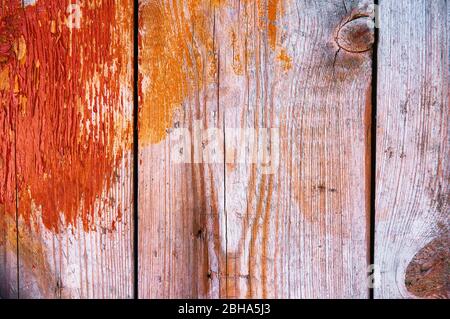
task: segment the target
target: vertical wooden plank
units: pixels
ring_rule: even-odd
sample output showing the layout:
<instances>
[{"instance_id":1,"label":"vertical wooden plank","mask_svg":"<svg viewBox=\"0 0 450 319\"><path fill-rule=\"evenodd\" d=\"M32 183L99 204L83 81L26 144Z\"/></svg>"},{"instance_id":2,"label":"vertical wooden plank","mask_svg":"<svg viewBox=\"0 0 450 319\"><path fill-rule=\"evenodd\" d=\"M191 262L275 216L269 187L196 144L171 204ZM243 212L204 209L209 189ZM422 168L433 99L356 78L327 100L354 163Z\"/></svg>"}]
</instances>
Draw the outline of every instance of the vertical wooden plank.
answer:
<instances>
[{"instance_id":1,"label":"vertical wooden plank","mask_svg":"<svg viewBox=\"0 0 450 319\"><path fill-rule=\"evenodd\" d=\"M20 3L19 1L2 0L0 8L0 134L2 137L0 143L0 298L17 298L17 258L16 197L15 145L16 118L17 118L15 102L11 96L15 93L10 90L14 85L14 79L12 75L14 69L19 62L17 57L18 53L17 30L14 23Z\"/></svg>"},{"instance_id":2,"label":"vertical wooden plank","mask_svg":"<svg viewBox=\"0 0 450 319\"><path fill-rule=\"evenodd\" d=\"M380 273L380 284L375 290L375 298L449 297L448 275L449 245L449 156L449 34L450 8L446 0L387 1L382 0L380 4L381 20L378 62L378 96L376 220L375 263Z\"/></svg>"},{"instance_id":3,"label":"vertical wooden plank","mask_svg":"<svg viewBox=\"0 0 450 319\"><path fill-rule=\"evenodd\" d=\"M139 298L216 298L220 296L222 271L219 267L224 255L219 242L220 225L218 220L223 209L224 196L223 171L222 161L208 161L204 151L208 138L204 129L221 127L222 118L218 103L217 71L216 20L217 1L175 0L140 1L140 85L141 91L139 128Z\"/></svg>"},{"instance_id":4,"label":"vertical wooden plank","mask_svg":"<svg viewBox=\"0 0 450 319\"><path fill-rule=\"evenodd\" d=\"M18 113L17 142L17 175L19 222L19 294L21 298L130 298L133 292L132 213L132 60L133 45L132 18L133 4L131 0L65 1L38 0L25 2L14 23L18 27L17 44L17 65L13 73L14 86L11 90Z\"/></svg>"},{"instance_id":5,"label":"vertical wooden plank","mask_svg":"<svg viewBox=\"0 0 450 319\"><path fill-rule=\"evenodd\" d=\"M371 67L373 31L370 27L370 1L261 1L257 2L231 1L233 8L228 11L229 19L217 28L220 46L220 103L224 108L225 126L228 133L231 128L256 128L255 140L248 139L226 140L227 150L240 142L256 148L257 160L237 165L226 163L226 206L227 298L367 298L368 232L370 181ZM230 37L227 25L231 25L236 35L233 49L229 49ZM235 60L238 53L242 58L242 72L236 69L240 62Z\"/></svg>"},{"instance_id":6,"label":"vertical wooden plank","mask_svg":"<svg viewBox=\"0 0 450 319\"><path fill-rule=\"evenodd\" d=\"M368 297L366 274L368 259L368 228L370 183L371 49L373 38L369 17L371 1L324 1L319 3L308 1L143 1L140 8L141 80L139 198L139 288L141 297L273 297L277 298L312 297ZM238 158L234 148L243 146L243 158ZM260 159L252 160L250 149L255 149Z\"/></svg>"}]
</instances>

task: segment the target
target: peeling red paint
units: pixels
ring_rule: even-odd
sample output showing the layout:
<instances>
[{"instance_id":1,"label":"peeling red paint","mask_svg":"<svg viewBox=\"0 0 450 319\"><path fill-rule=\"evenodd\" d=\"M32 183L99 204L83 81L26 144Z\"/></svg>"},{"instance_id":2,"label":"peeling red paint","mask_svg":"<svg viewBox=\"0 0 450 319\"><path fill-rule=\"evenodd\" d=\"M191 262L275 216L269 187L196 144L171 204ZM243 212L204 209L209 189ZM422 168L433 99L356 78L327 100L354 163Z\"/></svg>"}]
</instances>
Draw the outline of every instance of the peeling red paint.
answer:
<instances>
[{"instance_id":1,"label":"peeling red paint","mask_svg":"<svg viewBox=\"0 0 450 319\"><path fill-rule=\"evenodd\" d=\"M11 107L9 102L13 97L13 91L9 89L14 85L10 78L11 63L15 57L13 47L14 41L19 35L19 26L18 21L12 14L15 10L15 4L11 1L3 4L0 8L0 133L1 137L0 142L0 230L6 229L9 218L9 214L15 214L15 183L14 136L16 112L16 108ZM4 244L4 240L8 237L3 235L0 244ZM10 234L10 231L3 231L2 234Z\"/></svg>"},{"instance_id":2,"label":"peeling red paint","mask_svg":"<svg viewBox=\"0 0 450 319\"><path fill-rule=\"evenodd\" d=\"M28 226L32 221L35 210L41 208L43 223L47 229L58 232L62 224L76 226L80 217L85 230L93 229L94 222L94 205L104 190L108 190L114 181L115 170L120 160L121 149L113 141L119 137L123 141L131 130L124 131L115 124L123 111L121 107L124 103L120 85L125 67L129 61L124 60L129 51L114 26L118 24L116 2L107 0L88 2L82 7L82 16L80 28L69 28L67 24L67 8L71 1L39 0L35 5L21 8L20 1L7 1L6 9L0 11L0 73L4 83L0 85L1 107L0 117L2 134L13 135L16 120L17 188L19 197L19 213ZM4 186L0 192L0 205L9 204L16 194L11 173L14 161L11 155L14 148L13 139L2 139L0 148L2 163L0 173L1 182ZM10 205L5 207L6 213L15 214L15 209ZM132 17L128 17L130 25Z\"/></svg>"}]
</instances>

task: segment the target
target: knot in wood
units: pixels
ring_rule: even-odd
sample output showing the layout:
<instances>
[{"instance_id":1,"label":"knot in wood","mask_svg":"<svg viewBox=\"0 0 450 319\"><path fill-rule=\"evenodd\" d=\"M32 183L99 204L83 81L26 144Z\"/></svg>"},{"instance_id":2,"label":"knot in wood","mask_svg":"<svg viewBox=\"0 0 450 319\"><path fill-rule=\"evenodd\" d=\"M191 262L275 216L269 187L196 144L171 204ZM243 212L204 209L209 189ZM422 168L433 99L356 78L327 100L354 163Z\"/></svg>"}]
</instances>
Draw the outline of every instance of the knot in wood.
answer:
<instances>
[{"instance_id":1,"label":"knot in wood","mask_svg":"<svg viewBox=\"0 0 450 319\"><path fill-rule=\"evenodd\" d=\"M450 258L449 243L449 238L448 234L446 234L434 240L421 249L414 257L409 264L406 270L405 277L405 285L408 291L415 296L421 298L441 298L446 299L450 297L449 282L450 274L450 270L448 266L448 262Z\"/></svg>"},{"instance_id":2,"label":"knot in wood","mask_svg":"<svg viewBox=\"0 0 450 319\"><path fill-rule=\"evenodd\" d=\"M340 27L337 34L336 41L339 47L348 52L355 53L360 53L368 51L373 48L374 40L374 31L372 25L372 21L370 17L366 16L359 16L347 22Z\"/></svg>"}]
</instances>

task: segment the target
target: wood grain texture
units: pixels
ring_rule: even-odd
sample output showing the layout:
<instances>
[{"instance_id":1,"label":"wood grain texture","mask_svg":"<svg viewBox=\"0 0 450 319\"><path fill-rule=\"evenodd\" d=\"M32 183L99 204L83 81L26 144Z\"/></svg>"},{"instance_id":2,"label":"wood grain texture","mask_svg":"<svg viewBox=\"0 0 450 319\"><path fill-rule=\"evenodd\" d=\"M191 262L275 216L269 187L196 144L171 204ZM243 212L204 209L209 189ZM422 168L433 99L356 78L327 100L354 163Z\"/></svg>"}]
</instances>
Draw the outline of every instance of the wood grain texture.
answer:
<instances>
[{"instance_id":1,"label":"wood grain texture","mask_svg":"<svg viewBox=\"0 0 450 319\"><path fill-rule=\"evenodd\" d=\"M449 37L450 7L446 0L420 1L394 1L382 0L380 4L381 19L378 61L378 110L377 143L375 263L379 269L382 281L375 291L375 298L444 297L449 297L448 251L449 243L449 155ZM421 273L418 279L406 270L413 270L416 262L420 262ZM437 258L439 250L447 250L445 260ZM422 247L429 252L424 254ZM415 262L411 264L416 254Z\"/></svg>"},{"instance_id":2,"label":"wood grain texture","mask_svg":"<svg viewBox=\"0 0 450 319\"><path fill-rule=\"evenodd\" d=\"M372 55L371 0L227 0L140 0L139 5L139 171L138 298L367 298L370 244L375 248L375 272L380 275L375 298L449 298L449 220L449 31L450 8L447 0L381 0L377 82L376 190L371 189ZM132 143L133 49L133 0L105 0L80 2L45 0L28 1L0 0L0 298L131 298L133 293L133 147ZM375 243L369 243L370 197L375 190Z\"/></svg>"},{"instance_id":3,"label":"wood grain texture","mask_svg":"<svg viewBox=\"0 0 450 319\"><path fill-rule=\"evenodd\" d=\"M112 1L106 0L81 2L41 0L24 2L12 0L8 4L13 8L6 30L10 46L8 60L2 61L9 71L5 77L9 86L1 100L17 114L16 141L16 165L18 209L18 240L19 298L131 298L133 293L132 152L132 55L133 41L132 22L133 2L128 0ZM5 213L10 217L15 215L15 210L10 209Z\"/></svg>"},{"instance_id":4,"label":"wood grain texture","mask_svg":"<svg viewBox=\"0 0 450 319\"><path fill-rule=\"evenodd\" d=\"M203 146L207 138L202 129L221 126L223 119L218 101L216 45L215 6L213 2L199 1L140 1L140 43L141 99L139 123L140 150L139 157L139 298L220 298L223 270L218 267L225 256L220 246L219 234L223 232L218 219L222 216L224 201L223 164L213 162L204 164Z\"/></svg>"},{"instance_id":5,"label":"wood grain texture","mask_svg":"<svg viewBox=\"0 0 450 319\"><path fill-rule=\"evenodd\" d=\"M365 15L369 1L344 2L340 1L285 1L279 3L277 24L278 32L274 46L267 33L259 31L253 7L235 3L235 13L231 18L235 23L239 38L249 40L243 43L251 53L242 77L231 71L232 52L222 49L220 57L220 83L221 103L224 107L226 127L275 128L279 136L279 146L273 131L269 136L270 143L265 142L263 133L256 137L257 153L269 152L269 158L254 165L227 165L225 180L226 186L227 296L241 298L368 298L366 272L368 260L368 240L369 150L371 78L371 48L373 33L368 28L366 18L357 19L357 15ZM352 28L355 23L356 32L367 36L367 49L357 52L360 45L341 32L346 27ZM353 53L338 46L338 40L341 35L348 40ZM288 59L281 58L284 51Z\"/></svg>"},{"instance_id":6,"label":"wood grain texture","mask_svg":"<svg viewBox=\"0 0 450 319\"><path fill-rule=\"evenodd\" d=\"M341 297L367 298L368 230L370 183L371 50L373 31L367 26L370 1L285 1L141 1L140 42L141 47L140 64L141 76L139 180L139 297L181 298L186 297L336 298ZM193 134L200 142L200 152L193 140L180 147L179 127L194 131L200 122L203 128L216 128L220 130ZM235 145L242 146L247 157L243 162L231 159ZM248 151L252 149L260 156L253 162ZM254 139L241 129L256 129ZM173 160L173 155L184 158L184 165ZM212 148L209 133L217 137ZM364 35L365 42L352 35Z\"/></svg>"}]
</instances>

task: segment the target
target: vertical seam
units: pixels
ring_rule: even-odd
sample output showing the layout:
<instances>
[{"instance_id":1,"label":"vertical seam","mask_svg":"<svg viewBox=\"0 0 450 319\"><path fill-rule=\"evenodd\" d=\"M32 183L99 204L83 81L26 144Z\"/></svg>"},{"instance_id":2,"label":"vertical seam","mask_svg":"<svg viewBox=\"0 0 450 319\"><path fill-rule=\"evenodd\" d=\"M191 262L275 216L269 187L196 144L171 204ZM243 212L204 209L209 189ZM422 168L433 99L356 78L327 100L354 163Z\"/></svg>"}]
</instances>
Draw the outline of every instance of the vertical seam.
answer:
<instances>
[{"instance_id":1,"label":"vertical seam","mask_svg":"<svg viewBox=\"0 0 450 319\"><path fill-rule=\"evenodd\" d=\"M376 159L377 151L377 83L378 79L377 75L378 69L378 54L379 32L377 24L375 22L374 29L374 40L372 62L372 104L371 127L371 170L370 174L371 181L370 192L371 192L370 201L370 265L375 266L375 246L376 212L376 175L377 163ZM380 19L377 15L379 12L379 0L374 0L374 9L375 19ZM369 298L374 299L374 286L369 287Z\"/></svg>"},{"instance_id":2,"label":"vertical seam","mask_svg":"<svg viewBox=\"0 0 450 319\"><path fill-rule=\"evenodd\" d=\"M139 182L138 170L139 147L138 123L139 105L139 48L138 44L139 36L139 0L134 0L133 7L133 270L133 295L134 299L139 299L139 263L138 242L139 236L138 232L139 228L138 222L139 220L138 216Z\"/></svg>"},{"instance_id":3,"label":"vertical seam","mask_svg":"<svg viewBox=\"0 0 450 319\"><path fill-rule=\"evenodd\" d=\"M14 111L14 168L15 178L14 183L15 181L15 217L16 239L16 266L17 272L16 276L17 284L16 282L17 290L17 299L20 299L20 272L19 239L19 207L18 188L17 153L17 145L18 123L18 113L16 108ZM22 0L21 5L22 11L25 7L25 2Z\"/></svg>"}]
</instances>

